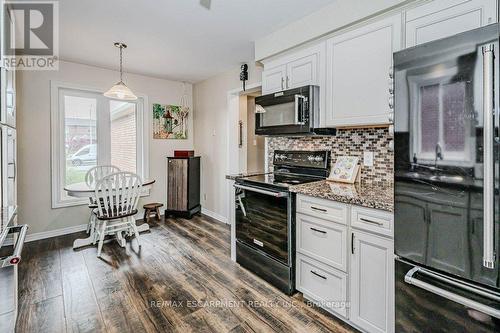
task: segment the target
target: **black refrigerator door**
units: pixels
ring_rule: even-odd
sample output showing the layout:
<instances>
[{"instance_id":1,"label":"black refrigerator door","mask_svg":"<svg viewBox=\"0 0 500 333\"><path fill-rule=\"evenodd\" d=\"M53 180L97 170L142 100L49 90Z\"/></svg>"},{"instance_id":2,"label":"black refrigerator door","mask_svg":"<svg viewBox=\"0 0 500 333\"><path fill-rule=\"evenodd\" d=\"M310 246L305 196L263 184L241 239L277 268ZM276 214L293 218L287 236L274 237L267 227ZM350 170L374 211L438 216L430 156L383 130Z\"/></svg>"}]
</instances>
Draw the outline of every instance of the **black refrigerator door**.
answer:
<instances>
[{"instance_id":1,"label":"black refrigerator door","mask_svg":"<svg viewBox=\"0 0 500 333\"><path fill-rule=\"evenodd\" d=\"M498 249L498 206L498 146L494 137L498 130L498 118L494 114L494 108L498 109L498 87L500 51L498 41L498 24L490 26L419 46L396 53L394 59L395 71L395 251L397 255L425 267L499 289L499 259L494 254Z\"/></svg>"},{"instance_id":2,"label":"black refrigerator door","mask_svg":"<svg viewBox=\"0 0 500 333\"><path fill-rule=\"evenodd\" d=\"M500 300L483 297L474 293L423 273L411 271L417 269L413 265L397 260L395 264L396 274L395 278L396 296L396 319L395 332L401 333L436 332L451 332L455 333L470 332L479 333L477 332L491 333L500 331L500 320L486 312L500 312ZM465 298L464 303L470 303L470 306L451 300L456 297ZM484 306L484 312L476 309Z\"/></svg>"}]
</instances>

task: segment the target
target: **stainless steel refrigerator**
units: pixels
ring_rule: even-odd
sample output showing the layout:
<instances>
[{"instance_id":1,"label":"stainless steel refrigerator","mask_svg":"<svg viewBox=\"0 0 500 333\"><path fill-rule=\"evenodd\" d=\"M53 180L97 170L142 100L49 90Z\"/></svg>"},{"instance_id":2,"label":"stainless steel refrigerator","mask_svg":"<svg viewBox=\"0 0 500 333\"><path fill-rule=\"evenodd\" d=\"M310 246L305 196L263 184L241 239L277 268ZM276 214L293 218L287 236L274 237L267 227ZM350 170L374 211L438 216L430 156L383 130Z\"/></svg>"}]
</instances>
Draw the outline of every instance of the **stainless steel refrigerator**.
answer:
<instances>
[{"instance_id":1,"label":"stainless steel refrigerator","mask_svg":"<svg viewBox=\"0 0 500 333\"><path fill-rule=\"evenodd\" d=\"M495 24L489 26L418 46L395 53L395 236L396 274L396 332L500 332L499 229L499 121L499 26Z\"/></svg>"}]
</instances>

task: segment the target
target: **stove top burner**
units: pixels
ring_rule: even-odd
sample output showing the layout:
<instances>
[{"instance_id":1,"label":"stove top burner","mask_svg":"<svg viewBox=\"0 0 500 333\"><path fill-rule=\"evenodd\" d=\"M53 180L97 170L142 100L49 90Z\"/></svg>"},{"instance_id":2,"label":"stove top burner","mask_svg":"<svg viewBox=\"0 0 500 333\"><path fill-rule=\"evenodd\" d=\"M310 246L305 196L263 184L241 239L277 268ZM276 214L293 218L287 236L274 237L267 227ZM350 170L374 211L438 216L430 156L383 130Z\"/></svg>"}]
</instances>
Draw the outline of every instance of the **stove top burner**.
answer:
<instances>
[{"instance_id":1,"label":"stove top burner","mask_svg":"<svg viewBox=\"0 0 500 333\"><path fill-rule=\"evenodd\" d=\"M287 188L292 185L296 185L316 181L321 180L321 178L312 176L302 175L286 175L275 173L264 174L256 175L248 177L244 177L237 179L241 182L257 183L265 185L270 185Z\"/></svg>"},{"instance_id":2,"label":"stove top burner","mask_svg":"<svg viewBox=\"0 0 500 333\"><path fill-rule=\"evenodd\" d=\"M237 178L236 182L240 183L244 183L248 185L261 186L273 188L278 188L286 190L289 186L318 181L327 178L329 170L330 151L319 151L277 150L274 153L273 163L274 167L274 173L268 173L245 177Z\"/></svg>"}]
</instances>

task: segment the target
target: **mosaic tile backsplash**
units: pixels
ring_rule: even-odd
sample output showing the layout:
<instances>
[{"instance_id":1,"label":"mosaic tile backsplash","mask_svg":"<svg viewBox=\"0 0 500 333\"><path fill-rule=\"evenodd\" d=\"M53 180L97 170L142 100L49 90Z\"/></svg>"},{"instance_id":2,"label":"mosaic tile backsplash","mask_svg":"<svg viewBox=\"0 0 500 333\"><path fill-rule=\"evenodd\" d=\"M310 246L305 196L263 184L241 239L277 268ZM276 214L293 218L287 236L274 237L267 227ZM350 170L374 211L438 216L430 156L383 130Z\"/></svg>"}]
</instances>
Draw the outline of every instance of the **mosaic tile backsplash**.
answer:
<instances>
[{"instance_id":1,"label":"mosaic tile backsplash","mask_svg":"<svg viewBox=\"0 0 500 333\"><path fill-rule=\"evenodd\" d=\"M394 158L393 153L389 148L389 143L392 139L386 126L382 128L370 128L338 129L336 136L331 136L289 137L268 137L269 167L271 171L273 168L273 155L275 150L331 150L331 164L335 163L337 156L347 155L358 156L362 165L361 178L361 182L366 183L393 183L393 162ZM367 167L363 165L363 151L369 151L374 153L373 167Z\"/></svg>"}]
</instances>

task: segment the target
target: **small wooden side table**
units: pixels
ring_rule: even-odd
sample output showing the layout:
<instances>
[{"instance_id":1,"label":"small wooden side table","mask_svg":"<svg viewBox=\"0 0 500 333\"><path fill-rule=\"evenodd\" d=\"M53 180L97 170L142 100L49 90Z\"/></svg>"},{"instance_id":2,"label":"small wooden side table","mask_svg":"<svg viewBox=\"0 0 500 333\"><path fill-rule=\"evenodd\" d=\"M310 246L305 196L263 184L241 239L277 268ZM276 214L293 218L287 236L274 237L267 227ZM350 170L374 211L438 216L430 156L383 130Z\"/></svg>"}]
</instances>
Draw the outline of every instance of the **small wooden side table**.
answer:
<instances>
[{"instance_id":1,"label":"small wooden side table","mask_svg":"<svg viewBox=\"0 0 500 333\"><path fill-rule=\"evenodd\" d=\"M146 224L149 220L151 214L153 213L157 219L158 220L162 219L161 218L160 211L160 207L162 207L164 205L160 203L148 203L150 204L146 204L143 206L144 210L144 217L143 219Z\"/></svg>"}]
</instances>

